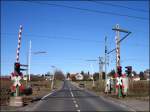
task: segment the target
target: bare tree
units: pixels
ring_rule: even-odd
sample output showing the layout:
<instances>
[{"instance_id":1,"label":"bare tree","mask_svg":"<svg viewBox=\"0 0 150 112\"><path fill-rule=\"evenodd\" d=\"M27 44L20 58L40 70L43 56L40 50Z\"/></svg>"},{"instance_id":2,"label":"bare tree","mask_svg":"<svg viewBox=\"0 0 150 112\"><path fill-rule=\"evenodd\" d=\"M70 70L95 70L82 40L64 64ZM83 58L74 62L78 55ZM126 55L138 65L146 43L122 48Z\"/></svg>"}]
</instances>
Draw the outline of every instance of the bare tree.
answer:
<instances>
[{"instance_id":1,"label":"bare tree","mask_svg":"<svg viewBox=\"0 0 150 112\"><path fill-rule=\"evenodd\" d=\"M62 71L58 70L56 72L55 70L54 76L56 80L64 80L65 78L64 73Z\"/></svg>"}]
</instances>

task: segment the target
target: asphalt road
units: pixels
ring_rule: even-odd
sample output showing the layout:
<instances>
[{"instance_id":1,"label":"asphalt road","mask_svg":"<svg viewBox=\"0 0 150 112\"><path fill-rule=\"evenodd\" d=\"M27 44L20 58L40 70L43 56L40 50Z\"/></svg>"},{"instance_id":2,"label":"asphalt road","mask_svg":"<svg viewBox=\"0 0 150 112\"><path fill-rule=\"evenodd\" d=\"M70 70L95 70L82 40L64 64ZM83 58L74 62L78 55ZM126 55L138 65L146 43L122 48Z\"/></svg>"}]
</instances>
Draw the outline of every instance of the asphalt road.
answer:
<instances>
[{"instance_id":1,"label":"asphalt road","mask_svg":"<svg viewBox=\"0 0 150 112\"><path fill-rule=\"evenodd\" d=\"M108 100L95 95L95 94L92 93L85 90L79 88L75 86L70 82L68 81L64 81L64 83L61 89L47 96L40 101L34 106L32 107L32 111L129 111L129 109L125 106L118 104L114 102L108 101Z\"/></svg>"}]
</instances>

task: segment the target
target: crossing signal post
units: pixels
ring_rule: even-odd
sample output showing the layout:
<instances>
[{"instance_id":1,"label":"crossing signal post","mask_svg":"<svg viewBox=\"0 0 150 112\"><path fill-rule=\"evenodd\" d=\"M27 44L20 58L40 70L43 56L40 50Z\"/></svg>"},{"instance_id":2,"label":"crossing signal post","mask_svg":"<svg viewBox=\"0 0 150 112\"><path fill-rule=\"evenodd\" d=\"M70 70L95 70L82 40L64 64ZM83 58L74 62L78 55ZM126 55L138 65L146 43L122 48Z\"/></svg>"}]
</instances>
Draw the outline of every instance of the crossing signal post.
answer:
<instances>
[{"instance_id":1,"label":"crossing signal post","mask_svg":"<svg viewBox=\"0 0 150 112\"><path fill-rule=\"evenodd\" d=\"M119 99L121 97L125 97L127 95L128 89L128 76L127 78L125 74L122 74L122 67L121 66L117 66L117 73L115 74L116 82L116 86L115 91L116 89L116 95L118 95Z\"/></svg>"},{"instance_id":2,"label":"crossing signal post","mask_svg":"<svg viewBox=\"0 0 150 112\"><path fill-rule=\"evenodd\" d=\"M19 96L21 91L19 90L22 89L23 86L20 82L23 77L23 74L21 72L21 67L20 69L21 64L19 62L15 62L14 65L14 74L13 74L11 79L13 80L14 84L13 83L13 87L15 90L15 94L13 95L18 96Z\"/></svg>"},{"instance_id":3,"label":"crossing signal post","mask_svg":"<svg viewBox=\"0 0 150 112\"><path fill-rule=\"evenodd\" d=\"M118 95L118 97L121 97L122 96L123 88L122 75L122 67L121 66L117 66L117 73L116 82L117 80L116 85L116 92Z\"/></svg>"},{"instance_id":4,"label":"crossing signal post","mask_svg":"<svg viewBox=\"0 0 150 112\"><path fill-rule=\"evenodd\" d=\"M119 78L118 82L122 82L120 81L121 79L120 78L122 75L122 67L121 66L117 66L117 73L118 71ZM121 97L122 96L121 91L122 91L121 84L122 83L117 84L119 85L118 92L118 97Z\"/></svg>"},{"instance_id":5,"label":"crossing signal post","mask_svg":"<svg viewBox=\"0 0 150 112\"><path fill-rule=\"evenodd\" d=\"M122 75L122 67L121 66L117 66L117 72L120 78Z\"/></svg>"}]
</instances>

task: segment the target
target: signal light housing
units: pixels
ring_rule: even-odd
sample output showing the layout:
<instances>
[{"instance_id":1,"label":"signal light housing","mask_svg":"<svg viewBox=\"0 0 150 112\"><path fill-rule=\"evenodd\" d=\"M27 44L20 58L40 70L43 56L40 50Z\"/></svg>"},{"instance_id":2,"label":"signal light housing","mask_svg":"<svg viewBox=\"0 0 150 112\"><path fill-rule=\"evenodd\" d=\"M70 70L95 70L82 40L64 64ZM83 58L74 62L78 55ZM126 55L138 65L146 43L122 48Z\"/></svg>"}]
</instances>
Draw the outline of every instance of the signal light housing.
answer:
<instances>
[{"instance_id":1,"label":"signal light housing","mask_svg":"<svg viewBox=\"0 0 150 112\"><path fill-rule=\"evenodd\" d=\"M18 62L14 63L14 67L15 73L16 71L19 75L20 71L20 63L16 63Z\"/></svg>"},{"instance_id":2,"label":"signal light housing","mask_svg":"<svg viewBox=\"0 0 150 112\"><path fill-rule=\"evenodd\" d=\"M127 69L125 71L128 76L130 76L132 72L132 66L126 66L125 68Z\"/></svg>"},{"instance_id":3,"label":"signal light housing","mask_svg":"<svg viewBox=\"0 0 150 112\"><path fill-rule=\"evenodd\" d=\"M117 66L117 72L120 77L122 74L122 67L121 66Z\"/></svg>"}]
</instances>

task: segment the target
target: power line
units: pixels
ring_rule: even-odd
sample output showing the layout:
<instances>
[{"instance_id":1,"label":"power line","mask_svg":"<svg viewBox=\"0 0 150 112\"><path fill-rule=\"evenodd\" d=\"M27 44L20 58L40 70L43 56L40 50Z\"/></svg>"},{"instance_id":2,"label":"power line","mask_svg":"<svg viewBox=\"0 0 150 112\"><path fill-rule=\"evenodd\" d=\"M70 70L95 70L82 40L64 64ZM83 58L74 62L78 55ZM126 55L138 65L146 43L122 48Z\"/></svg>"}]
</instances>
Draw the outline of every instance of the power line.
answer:
<instances>
[{"instance_id":1,"label":"power line","mask_svg":"<svg viewBox=\"0 0 150 112\"><path fill-rule=\"evenodd\" d=\"M54 37L50 36L38 35L30 34L26 34L26 33L22 35L27 36L33 36L31 37L38 39L36 37L43 39L54 39L58 40L61 39L70 40L84 42L91 42L100 44L104 44L104 41L92 40L83 39L75 38L64 37L60 37L52 36ZM133 45L131 46L140 47L148 47L149 45L150 44L145 44L141 43L143 44L139 43L135 43L130 45ZM0 33L1 34L1 38L3 38L2 34L3 35L12 35L16 36L18 34L16 33ZM109 54L115 50L117 50L115 48L109 51L108 52L107 54Z\"/></svg>"},{"instance_id":2,"label":"power line","mask_svg":"<svg viewBox=\"0 0 150 112\"><path fill-rule=\"evenodd\" d=\"M62 39L65 40L63 39L68 40L70 40L84 42L90 42L99 43L100 44L101 43L102 45L103 41L94 40L86 39L73 38L69 37L65 37L51 36L42 35L30 34L25 34L25 33L22 35L28 36L32 36L32 37L37 39L37 37L40 38L44 39L45 38L50 39L54 39L58 40ZM1 33L1 35L18 35L15 33Z\"/></svg>"},{"instance_id":3,"label":"power line","mask_svg":"<svg viewBox=\"0 0 150 112\"><path fill-rule=\"evenodd\" d=\"M112 12L102 11L98 10L94 10L85 8L73 7L74 6L63 5L51 3L35 2L31 1L30 1L23 1L26 2L30 2L42 5L42 4L45 5L49 5L59 7L69 8L79 10L90 12L99 13L99 14L112 15L125 17L137 19L144 20L149 20L149 18L136 16L129 15L116 13Z\"/></svg>"},{"instance_id":4,"label":"power line","mask_svg":"<svg viewBox=\"0 0 150 112\"><path fill-rule=\"evenodd\" d=\"M126 58L122 59L122 61L149 61L147 59L143 58Z\"/></svg>"},{"instance_id":5,"label":"power line","mask_svg":"<svg viewBox=\"0 0 150 112\"><path fill-rule=\"evenodd\" d=\"M123 8L135 11L139 11L137 12L141 11L140 12L148 13L150 11L142 9L135 8L137 9L129 7L121 5L109 3L107 2L108 3L104 2L101 1L99 2L93 0L89 0L90 2L94 2L94 3L102 5L106 5L110 6Z\"/></svg>"},{"instance_id":6,"label":"power line","mask_svg":"<svg viewBox=\"0 0 150 112\"><path fill-rule=\"evenodd\" d=\"M106 54L109 54L117 49L115 48L113 49Z\"/></svg>"}]
</instances>

